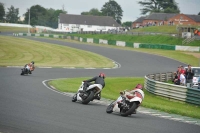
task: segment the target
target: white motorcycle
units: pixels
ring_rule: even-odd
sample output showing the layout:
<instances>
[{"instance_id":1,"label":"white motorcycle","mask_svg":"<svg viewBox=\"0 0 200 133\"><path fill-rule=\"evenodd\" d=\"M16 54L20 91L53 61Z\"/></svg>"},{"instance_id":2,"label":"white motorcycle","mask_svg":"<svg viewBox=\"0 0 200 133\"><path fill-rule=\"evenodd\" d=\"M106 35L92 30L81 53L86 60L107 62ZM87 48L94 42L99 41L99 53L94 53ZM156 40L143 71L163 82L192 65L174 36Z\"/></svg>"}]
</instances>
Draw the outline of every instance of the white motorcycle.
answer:
<instances>
[{"instance_id":1,"label":"white motorcycle","mask_svg":"<svg viewBox=\"0 0 200 133\"><path fill-rule=\"evenodd\" d=\"M140 89L136 89L129 92L127 91L125 91L123 93L116 101L114 101L107 107L106 112L109 113L116 112L121 114L121 116L125 116L125 117L130 115L133 114L140 105L142 102L144 98L144 92Z\"/></svg>"},{"instance_id":2,"label":"white motorcycle","mask_svg":"<svg viewBox=\"0 0 200 133\"><path fill-rule=\"evenodd\" d=\"M74 102L79 101L83 103L81 104L88 104L89 102L95 100L93 99L98 99L99 101L98 97L100 97L100 93L102 90L103 86L100 84L93 84L86 88L86 90L84 94L83 91L84 83L83 81L79 88L77 93L72 97L72 102ZM83 94L81 97L80 94Z\"/></svg>"}]
</instances>

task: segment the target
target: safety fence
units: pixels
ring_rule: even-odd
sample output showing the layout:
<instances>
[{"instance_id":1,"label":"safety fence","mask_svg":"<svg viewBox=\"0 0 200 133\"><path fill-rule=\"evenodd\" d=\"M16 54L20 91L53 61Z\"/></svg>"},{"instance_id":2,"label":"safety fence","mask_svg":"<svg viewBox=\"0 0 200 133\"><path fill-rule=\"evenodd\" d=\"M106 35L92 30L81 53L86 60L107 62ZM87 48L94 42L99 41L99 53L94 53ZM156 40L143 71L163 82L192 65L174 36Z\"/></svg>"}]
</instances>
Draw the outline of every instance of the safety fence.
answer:
<instances>
[{"instance_id":1,"label":"safety fence","mask_svg":"<svg viewBox=\"0 0 200 133\"><path fill-rule=\"evenodd\" d=\"M177 100L188 103L198 105L200 105L200 89L194 88L187 88L186 86L174 85L175 84L164 83L164 81L169 81L167 80L173 79L173 73L171 72L167 72L169 73L150 74L145 76L145 81L144 86L147 91L156 95L165 97L171 99Z\"/></svg>"},{"instance_id":2,"label":"safety fence","mask_svg":"<svg viewBox=\"0 0 200 133\"><path fill-rule=\"evenodd\" d=\"M140 43L128 42L113 40L109 40L93 38L85 38L72 35L68 34L69 35L60 35L48 34L44 34L26 33L13 33L14 36L32 36L45 37L56 38L60 38L74 40L82 42L92 43L101 44L112 45L125 47L140 48L156 49L173 50L185 51L200 52L200 47L188 46L171 45L163 44L154 44Z\"/></svg>"}]
</instances>

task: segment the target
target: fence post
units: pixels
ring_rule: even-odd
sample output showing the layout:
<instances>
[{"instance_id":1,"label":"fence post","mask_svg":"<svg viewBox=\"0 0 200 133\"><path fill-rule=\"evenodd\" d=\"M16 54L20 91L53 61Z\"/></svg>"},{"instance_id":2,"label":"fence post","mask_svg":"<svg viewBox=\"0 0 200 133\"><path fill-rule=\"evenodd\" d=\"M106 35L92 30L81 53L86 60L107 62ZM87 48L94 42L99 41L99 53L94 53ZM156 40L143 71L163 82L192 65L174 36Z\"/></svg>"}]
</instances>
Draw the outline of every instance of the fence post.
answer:
<instances>
[{"instance_id":1,"label":"fence post","mask_svg":"<svg viewBox=\"0 0 200 133\"><path fill-rule=\"evenodd\" d=\"M175 77L173 71L171 74L171 79L172 81Z\"/></svg>"},{"instance_id":2,"label":"fence post","mask_svg":"<svg viewBox=\"0 0 200 133\"><path fill-rule=\"evenodd\" d=\"M154 74L154 79L156 82L156 74Z\"/></svg>"},{"instance_id":3,"label":"fence post","mask_svg":"<svg viewBox=\"0 0 200 133\"><path fill-rule=\"evenodd\" d=\"M159 77L160 83L162 80L162 72L161 74L160 72Z\"/></svg>"},{"instance_id":4,"label":"fence post","mask_svg":"<svg viewBox=\"0 0 200 133\"><path fill-rule=\"evenodd\" d=\"M165 81L168 81L168 73L166 73L165 77Z\"/></svg>"}]
</instances>

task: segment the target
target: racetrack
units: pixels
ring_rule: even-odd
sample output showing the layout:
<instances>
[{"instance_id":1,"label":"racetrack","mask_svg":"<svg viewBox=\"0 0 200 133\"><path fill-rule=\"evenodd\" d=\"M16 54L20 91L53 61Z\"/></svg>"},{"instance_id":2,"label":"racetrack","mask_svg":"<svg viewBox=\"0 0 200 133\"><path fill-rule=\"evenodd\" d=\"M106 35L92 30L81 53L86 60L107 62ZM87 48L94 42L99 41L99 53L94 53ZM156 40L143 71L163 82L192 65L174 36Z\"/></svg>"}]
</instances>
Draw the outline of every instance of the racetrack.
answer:
<instances>
[{"instance_id":1,"label":"racetrack","mask_svg":"<svg viewBox=\"0 0 200 133\"><path fill-rule=\"evenodd\" d=\"M20 76L21 68L0 68L0 114L0 132L5 133L53 133L57 132L64 133L100 133L104 132L109 133L136 132L145 133L171 133L169 132L178 133L198 133L200 129L200 126L176 121L161 118L139 113L130 117L122 117L117 114L108 114L105 112L106 106L92 102L88 105L83 105L79 103L71 103L71 97L65 96L50 90L42 84L42 81L50 79L80 77L88 77L97 75L100 72L105 72L108 77L125 77L129 76L134 77L142 77L147 74L152 73L175 71L180 62L169 59L164 57L136 52L112 48L108 48L97 46L78 44L52 40L41 38L29 38L34 40L43 41L60 45L64 45L97 53L107 57L119 63L122 67L115 69L81 69L47 68L36 68L32 75L26 76Z\"/></svg>"}]
</instances>

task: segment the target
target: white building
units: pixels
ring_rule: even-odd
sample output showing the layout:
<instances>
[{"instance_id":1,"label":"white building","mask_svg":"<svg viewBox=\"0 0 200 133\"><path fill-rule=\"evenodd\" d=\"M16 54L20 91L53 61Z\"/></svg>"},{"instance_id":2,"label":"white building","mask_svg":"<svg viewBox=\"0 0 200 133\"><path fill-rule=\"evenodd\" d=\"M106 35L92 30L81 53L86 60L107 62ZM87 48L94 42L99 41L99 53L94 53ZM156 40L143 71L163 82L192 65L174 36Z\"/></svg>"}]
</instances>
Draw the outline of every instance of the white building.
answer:
<instances>
[{"instance_id":1,"label":"white building","mask_svg":"<svg viewBox=\"0 0 200 133\"><path fill-rule=\"evenodd\" d=\"M58 30L61 30L67 32L87 31L106 31L118 28L122 26L118 24L112 17L106 16L99 16L85 15L81 15L63 14L62 13L59 15L58 24Z\"/></svg>"}]
</instances>

